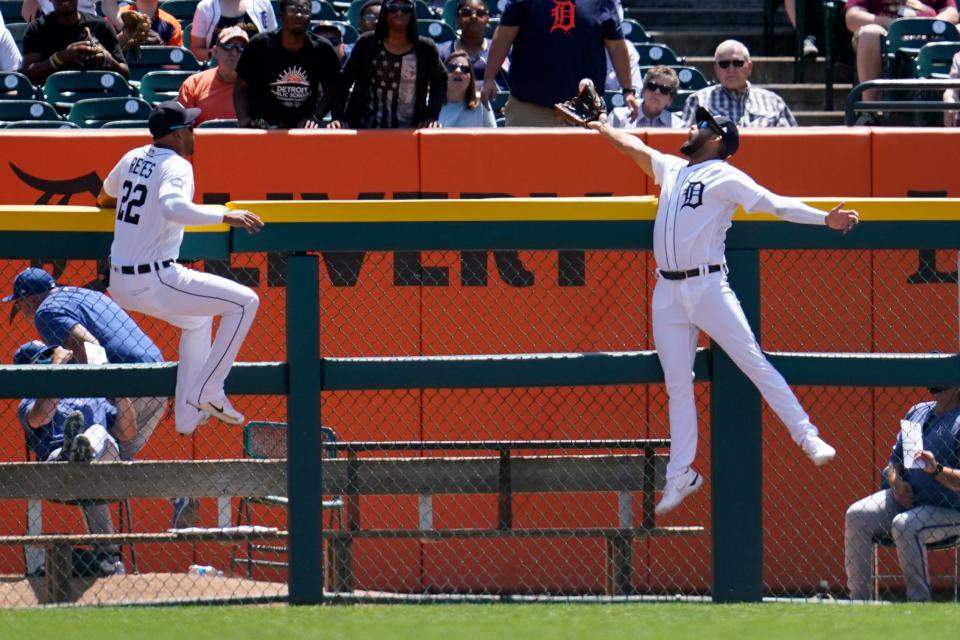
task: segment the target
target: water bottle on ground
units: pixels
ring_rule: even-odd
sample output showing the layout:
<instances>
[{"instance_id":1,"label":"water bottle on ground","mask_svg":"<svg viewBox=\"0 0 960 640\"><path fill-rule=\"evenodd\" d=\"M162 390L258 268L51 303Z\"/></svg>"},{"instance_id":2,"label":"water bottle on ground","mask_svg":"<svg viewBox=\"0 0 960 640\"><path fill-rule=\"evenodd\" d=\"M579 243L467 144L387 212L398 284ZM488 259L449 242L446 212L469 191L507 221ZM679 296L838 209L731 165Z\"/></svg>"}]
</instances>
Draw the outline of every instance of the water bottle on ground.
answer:
<instances>
[{"instance_id":1,"label":"water bottle on ground","mask_svg":"<svg viewBox=\"0 0 960 640\"><path fill-rule=\"evenodd\" d=\"M223 572L210 565L203 565L191 564L188 569L188 574L204 577L223 577Z\"/></svg>"}]
</instances>

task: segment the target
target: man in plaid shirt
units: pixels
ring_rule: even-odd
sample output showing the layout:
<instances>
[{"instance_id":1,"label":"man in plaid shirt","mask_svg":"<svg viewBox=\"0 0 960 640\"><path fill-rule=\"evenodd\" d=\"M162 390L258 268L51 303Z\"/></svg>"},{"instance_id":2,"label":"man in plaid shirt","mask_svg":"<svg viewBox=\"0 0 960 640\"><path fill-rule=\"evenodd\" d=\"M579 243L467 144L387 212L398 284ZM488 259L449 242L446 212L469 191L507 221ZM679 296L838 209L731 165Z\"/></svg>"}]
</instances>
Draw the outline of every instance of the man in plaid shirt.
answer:
<instances>
[{"instance_id":1,"label":"man in plaid shirt","mask_svg":"<svg viewBox=\"0 0 960 640\"><path fill-rule=\"evenodd\" d=\"M726 40L716 48L714 70L718 83L700 90L689 96L684 108L684 120L687 125L694 123L697 107L704 107L713 114L725 116L741 127L796 127L797 123L789 108L781 97L771 91L753 86L747 81L753 69L748 48L738 40Z\"/></svg>"}]
</instances>

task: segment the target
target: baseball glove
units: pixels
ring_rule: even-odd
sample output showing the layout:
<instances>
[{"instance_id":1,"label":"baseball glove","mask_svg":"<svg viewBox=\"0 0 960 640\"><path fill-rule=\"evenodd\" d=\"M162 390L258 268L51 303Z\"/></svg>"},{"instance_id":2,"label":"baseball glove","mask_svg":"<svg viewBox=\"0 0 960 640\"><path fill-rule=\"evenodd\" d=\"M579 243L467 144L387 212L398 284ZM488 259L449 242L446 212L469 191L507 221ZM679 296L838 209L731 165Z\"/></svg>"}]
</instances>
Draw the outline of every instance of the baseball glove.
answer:
<instances>
[{"instance_id":1,"label":"baseball glove","mask_svg":"<svg viewBox=\"0 0 960 640\"><path fill-rule=\"evenodd\" d=\"M604 100L596 91L593 83L588 77L580 81L578 94L572 99L562 103L555 104L555 109L564 121L575 126L586 127L587 123L599 119L601 114L606 112Z\"/></svg>"},{"instance_id":2,"label":"baseball glove","mask_svg":"<svg viewBox=\"0 0 960 640\"><path fill-rule=\"evenodd\" d=\"M150 39L151 25L151 20L147 15L140 12L134 10L121 12L120 16L123 24L123 33L124 37L123 48L125 52L131 51L135 52L139 52L141 46L148 43Z\"/></svg>"}]
</instances>

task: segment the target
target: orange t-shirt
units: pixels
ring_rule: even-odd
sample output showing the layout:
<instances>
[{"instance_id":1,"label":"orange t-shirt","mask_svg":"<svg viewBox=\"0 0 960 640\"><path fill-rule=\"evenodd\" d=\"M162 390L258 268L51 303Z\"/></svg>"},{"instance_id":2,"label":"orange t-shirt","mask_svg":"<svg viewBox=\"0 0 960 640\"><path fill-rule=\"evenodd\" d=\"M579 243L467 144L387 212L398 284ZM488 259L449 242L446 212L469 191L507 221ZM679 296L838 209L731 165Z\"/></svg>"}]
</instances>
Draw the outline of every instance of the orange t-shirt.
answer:
<instances>
[{"instance_id":1,"label":"orange t-shirt","mask_svg":"<svg viewBox=\"0 0 960 640\"><path fill-rule=\"evenodd\" d=\"M183 46L182 28L178 20L170 14L162 9L158 9L151 22L151 27L160 37L166 46ZM136 6L126 5L120 9L121 12L135 10Z\"/></svg>"},{"instance_id":2,"label":"orange t-shirt","mask_svg":"<svg viewBox=\"0 0 960 640\"><path fill-rule=\"evenodd\" d=\"M196 121L198 123L214 119L236 119L233 98L233 83L226 82L219 76L216 67L193 75L187 78L181 86L178 96L178 100L183 106L201 108L201 113Z\"/></svg>"}]
</instances>

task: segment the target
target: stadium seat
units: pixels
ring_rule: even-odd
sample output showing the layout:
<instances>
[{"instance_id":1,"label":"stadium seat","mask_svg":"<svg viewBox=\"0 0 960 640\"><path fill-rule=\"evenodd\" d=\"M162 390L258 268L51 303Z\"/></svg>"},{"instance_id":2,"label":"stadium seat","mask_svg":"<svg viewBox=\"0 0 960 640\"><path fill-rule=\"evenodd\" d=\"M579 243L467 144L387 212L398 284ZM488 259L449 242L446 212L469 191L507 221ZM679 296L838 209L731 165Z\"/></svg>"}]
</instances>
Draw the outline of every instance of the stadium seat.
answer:
<instances>
[{"instance_id":1,"label":"stadium seat","mask_svg":"<svg viewBox=\"0 0 960 640\"><path fill-rule=\"evenodd\" d=\"M670 66L683 64L673 50L665 45L652 43L633 43L639 55L639 66L667 65Z\"/></svg>"},{"instance_id":2,"label":"stadium seat","mask_svg":"<svg viewBox=\"0 0 960 640\"><path fill-rule=\"evenodd\" d=\"M509 91L498 91L490 105L495 117L499 118L502 114L503 108L509 98L510 94Z\"/></svg>"},{"instance_id":3,"label":"stadium seat","mask_svg":"<svg viewBox=\"0 0 960 640\"><path fill-rule=\"evenodd\" d=\"M155 105L159 102L177 99L181 84L189 77L195 73L191 71L152 71L144 76L141 81L139 90L140 96L145 100Z\"/></svg>"},{"instance_id":4,"label":"stadium seat","mask_svg":"<svg viewBox=\"0 0 960 640\"><path fill-rule=\"evenodd\" d=\"M153 107L143 99L132 97L110 97L108 98L97 98L78 101L72 106L68 115L68 120L75 123L82 128L100 128L106 122L114 120L146 120Z\"/></svg>"},{"instance_id":5,"label":"stadium seat","mask_svg":"<svg viewBox=\"0 0 960 640\"><path fill-rule=\"evenodd\" d=\"M44 85L43 90L44 99L61 111L66 113L76 101L93 98L116 97L127 97L136 95L135 91L120 74L108 71L60 71L50 75Z\"/></svg>"},{"instance_id":6,"label":"stadium seat","mask_svg":"<svg viewBox=\"0 0 960 640\"><path fill-rule=\"evenodd\" d=\"M104 124L99 128L106 129L126 129L137 128L148 129L148 121L145 119L131 119L129 120L113 120L102 123Z\"/></svg>"},{"instance_id":7,"label":"stadium seat","mask_svg":"<svg viewBox=\"0 0 960 640\"><path fill-rule=\"evenodd\" d=\"M351 45L356 42L359 36L359 31L347 22L336 22L341 28L343 36L343 40L346 45Z\"/></svg>"},{"instance_id":8,"label":"stadium seat","mask_svg":"<svg viewBox=\"0 0 960 640\"><path fill-rule=\"evenodd\" d=\"M642 25L634 20L626 19L623 20L621 25L623 33L626 39L633 43L650 43L652 40Z\"/></svg>"},{"instance_id":9,"label":"stadium seat","mask_svg":"<svg viewBox=\"0 0 960 640\"><path fill-rule=\"evenodd\" d=\"M229 128L237 128L237 119L213 119L204 121L198 124L196 128L200 129Z\"/></svg>"},{"instance_id":10,"label":"stadium seat","mask_svg":"<svg viewBox=\"0 0 960 640\"><path fill-rule=\"evenodd\" d=\"M31 100L37 98L37 90L26 76L16 72L0 72L0 100L7 100L11 99L20 100Z\"/></svg>"},{"instance_id":11,"label":"stadium seat","mask_svg":"<svg viewBox=\"0 0 960 640\"><path fill-rule=\"evenodd\" d=\"M182 23L185 21L192 21L194 17L195 11L199 0L165 0L160 4L160 8L170 14L175 18Z\"/></svg>"},{"instance_id":12,"label":"stadium seat","mask_svg":"<svg viewBox=\"0 0 960 640\"><path fill-rule=\"evenodd\" d=\"M311 19L315 20L336 21L341 19L340 15L330 2L323 0L311 0Z\"/></svg>"},{"instance_id":13,"label":"stadium seat","mask_svg":"<svg viewBox=\"0 0 960 640\"><path fill-rule=\"evenodd\" d=\"M75 129L79 128L75 123L63 120L24 120L20 121L12 121L4 124L0 124L0 127L7 129Z\"/></svg>"},{"instance_id":14,"label":"stadium seat","mask_svg":"<svg viewBox=\"0 0 960 640\"><path fill-rule=\"evenodd\" d=\"M138 82L149 72L159 70L173 70L196 71L202 68L199 62L191 51L183 47L155 46L146 46L141 48L138 55L130 53L126 58L130 71L130 80Z\"/></svg>"},{"instance_id":15,"label":"stadium seat","mask_svg":"<svg viewBox=\"0 0 960 640\"><path fill-rule=\"evenodd\" d=\"M25 121L61 121L62 119L53 106L46 102L35 100L0 100L0 122Z\"/></svg>"},{"instance_id":16,"label":"stadium seat","mask_svg":"<svg viewBox=\"0 0 960 640\"><path fill-rule=\"evenodd\" d=\"M19 22L5 25L13 37L20 53L22 54L23 50L23 40L26 30L30 23L23 22Z\"/></svg>"},{"instance_id":17,"label":"stadium seat","mask_svg":"<svg viewBox=\"0 0 960 640\"><path fill-rule=\"evenodd\" d=\"M920 48L915 66L914 75L918 78L937 78L944 79L949 77L949 73L954 55L960 51L960 43L954 42L934 42L927 44Z\"/></svg>"},{"instance_id":18,"label":"stadium seat","mask_svg":"<svg viewBox=\"0 0 960 640\"><path fill-rule=\"evenodd\" d=\"M439 20L417 20L419 35L430 38L437 44L454 41L456 38L456 32L446 23Z\"/></svg>"},{"instance_id":19,"label":"stadium seat","mask_svg":"<svg viewBox=\"0 0 960 640\"><path fill-rule=\"evenodd\" d=\"M0 0L0 16L2 16L4 23L8 24L15 23L23 23L24 21L21 14L22 10L22 0Z\"/></svg>"},{"instance_id":20,"label":"stadium seat","mask_svg":"<svg viewBox=\"0 0 960 640\"><path fill-rule=\"evenodd\" d=\"M181 21L182 33L182 46L187 49L190 49L191 41L192 21Z\"/></svg>"},{"instance_id":21,"label":"stadium seat","mask_svg":"<svg viewBox=\"0 0 960 640\"><path fill-rule=\"evenodd\" d=\"M960 42L960 31L951 23L933 18L901 18L891 23L882 44L882 48L887 77L911 77L914 69L913 63L917 56L921 47L930 42Z\"/></svg>"},{"instance_id":22,"label":"stadium seat","mask_svg":"<svg viewBox=\"0 0 960 640\"><path fill-rule=\"evenodd\" d=\"M958 587L960 587L960 567L958 551L960 547L960 536L953 536L937 542L927 544L926 548L928 552L940 550L951 550L953 556L952 573L945 576L952 578L953 592L953 601L958 603ZM873 565L873 594L874 600L879 600L879 583L882 578L891 577L901 577L898 575L880 574L879 549L885 547L891 548L895 547L893 539L888 536L881 536L873 537L874 560Z\"/></svg>"}]
</instances>

